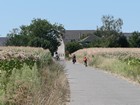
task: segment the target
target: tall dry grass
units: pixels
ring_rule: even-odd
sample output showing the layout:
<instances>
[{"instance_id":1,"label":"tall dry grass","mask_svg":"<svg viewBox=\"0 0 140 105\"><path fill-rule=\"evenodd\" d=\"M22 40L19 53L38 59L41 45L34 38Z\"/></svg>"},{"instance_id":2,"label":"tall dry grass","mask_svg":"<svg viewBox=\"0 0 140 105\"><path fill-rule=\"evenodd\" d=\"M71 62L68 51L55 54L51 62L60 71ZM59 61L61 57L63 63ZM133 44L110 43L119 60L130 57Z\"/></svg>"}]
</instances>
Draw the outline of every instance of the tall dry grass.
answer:
<instances>
[{"instance_id":1,"label":"tall dry grass","mask_svg":"<svg viewBox=\"0 0 140 105\"><path fill-rule=\"evenodd\" d=\"M86 49L82 49L75 52L75 53L79 58L80 62L81 60L82 62L83 56L87 56L89 61L91 61L94 55L95 56L99 56L97 55L101 56L104 56L110 58L119 58L117 59L121 58L125 59L131 57L135 58L139 58L140 60L140 49L138 48L88 48Z\"/></svg>"},{"instance_id":2,"label":"tall dry grass","mask_svg":"<svg viewBox=\"0 0 140 105\"><path fill-rule=\"evenodd\" d=\"M42 77L41 81L42 81L40 89L39 89L35 95L34 100L34 105L66 105L67 100L68 98L67 96L69 91L68 82L64 71L62 70L64 69L61 65L57 64L52 64L52 65L46 68L45 67L43 71L42 72Z\"/></svg>"}]
</instances>

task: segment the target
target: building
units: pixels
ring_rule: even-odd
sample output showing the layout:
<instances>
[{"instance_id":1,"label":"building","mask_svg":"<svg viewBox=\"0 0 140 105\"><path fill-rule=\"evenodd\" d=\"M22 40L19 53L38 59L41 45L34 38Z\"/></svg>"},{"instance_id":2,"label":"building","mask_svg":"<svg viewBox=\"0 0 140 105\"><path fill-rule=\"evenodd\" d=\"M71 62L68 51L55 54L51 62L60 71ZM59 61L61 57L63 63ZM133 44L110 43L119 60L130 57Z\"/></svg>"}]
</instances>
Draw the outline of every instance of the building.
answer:
<instances>
[{"instance_id":1,"label":"building","mask_svg":"<svg viewBox=\"0 0 140 105\"><path fill-rule=\"evenodd\" d=\"M80 41L82 36L85 35L92 34L96 31L94 30L66 30L63 38L64 40L64 42L65 44L69 42L76 41Z\"/></svg>"},{"instance_id":2,"label":"building","mask_svg":"<svg viewBox=\"0 0 140 105\"><path fill-rule=\"evenodd\" d=\"M5 46L6 40L7 42L7 37L0 37L0 46Z\"/></svg>"}]
</instances>

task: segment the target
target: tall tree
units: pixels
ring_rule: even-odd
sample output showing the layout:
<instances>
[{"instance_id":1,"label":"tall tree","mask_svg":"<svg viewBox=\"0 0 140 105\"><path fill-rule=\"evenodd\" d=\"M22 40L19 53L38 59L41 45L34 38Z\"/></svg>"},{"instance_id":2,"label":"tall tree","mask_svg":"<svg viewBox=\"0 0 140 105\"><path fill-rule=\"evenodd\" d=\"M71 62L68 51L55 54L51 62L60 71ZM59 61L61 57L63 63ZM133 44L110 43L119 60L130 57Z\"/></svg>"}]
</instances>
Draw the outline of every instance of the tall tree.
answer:
<instances>
[{"instance_id":1,"label":"tall tree","mask_svg":"<svg viewBox=\"0 0 140 105\"><path fill-rule=\"evenodd\" d=\"M120 32L122 28L123 23L122 19L118 18L120 19L114 19L114 17L113 16L105 15L107 16L103 16L102 19L103 26L101 26L101 29L104 31L109 31L109 32L113 31Z\"/></svg>"},{"instance_id":2,"label":"tall tree","mask_svg":"<svg viewBox=\"0 0 140 105\"><path fill-rule=\"evenodd\" d=\"M64 25L58 24L52 24L48 21L44 19L33 19L31 22L31 24L27 26L23 25L19 28L21 29L16 29L18 30L17 32L14 28L13 30L10 34L6 35L10 38L9 39L7 42L7 45L24 46L28 46L41 47L45 49L49 49L50 50L52 54L57 50L58 46L60 46L60 41L62 36L65 31L64 27L62 26Z\"/></svg>"},{"instance_id":3,"label":"tall tree","mask_svg":"<svg viewBox=\"0 0 140 105\"><path fill-rule=\"evenodd\" d=\"M8 39L6 43L6 45L10 46L14 46L12 45L17 46L28 46L28 43L30 39L29 40L29 36L25 36L25 35L20 33L20 29L16 28L14 28L8 35L7 33Z\"/></svg>"},{"instance_id":4,"label":"tall tree","mask_svg":"<svg viewBox=\"0 0 140 105\"><path fill-rule=\"evenodd\" d=\"M97 36L101 37L101 41L99 42L104 42L104 47L119 47L124 45L119 45L124 43L118 43L121 42L117 40L121 39L122 35L121 29L122 29L123 22L122 19L118 18L119 19L115 19L113 16L107 15L106 15L102 17L102 24L103 24L99 29L98 27L95 33L96 36L97 34ZM125 37L124 35L123 37ZM103 43L102 44L103 46Z\"/></svg>"},{"instance_id":5,"label":"tall tree","mask_svg":"<svg viewBox=\"0 0 140 105\"><path fill-rule=\"evenodd\" d=\"M97 30L95 34L101 37L110 37L112 35L116 35L121 32L122 27L123 23L122 19L118 18L120 19L114 19L114 17L112 16L106 15L104 16L103 16L101 20L102 20L102 24L104 24L99 28L97 28Z\"/></svg>"}]
</instances>

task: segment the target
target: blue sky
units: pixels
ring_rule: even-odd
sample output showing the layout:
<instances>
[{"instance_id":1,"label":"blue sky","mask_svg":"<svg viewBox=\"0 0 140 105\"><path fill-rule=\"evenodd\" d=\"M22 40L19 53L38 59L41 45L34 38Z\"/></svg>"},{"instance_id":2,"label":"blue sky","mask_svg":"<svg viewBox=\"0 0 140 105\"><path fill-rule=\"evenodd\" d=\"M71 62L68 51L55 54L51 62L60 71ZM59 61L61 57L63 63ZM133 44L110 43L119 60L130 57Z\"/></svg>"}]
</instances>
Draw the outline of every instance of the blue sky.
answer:
<instances>
[{"instance_id":1,"label":"blue sky","mask_svg":"<svg viewBox=\"0 0 140 105\"><path fill-rule=\"evenodd\" d=\"M99 25L99 28L102 24L101 19L103 15L111 15L115 17L116 18L120 18L122 19L124 23L122 27L122 32L127 32L140 31L140 8L139 3L140 5L140 0L0 0L0 36L6 36L7 33L14 28L18 28L22 25L29 25L33 19L33 18L37 18L46 19L52 23L56 23L63 24L66 30L90 30L94 29L95 30Z\"/></svg>"}]
</instances>

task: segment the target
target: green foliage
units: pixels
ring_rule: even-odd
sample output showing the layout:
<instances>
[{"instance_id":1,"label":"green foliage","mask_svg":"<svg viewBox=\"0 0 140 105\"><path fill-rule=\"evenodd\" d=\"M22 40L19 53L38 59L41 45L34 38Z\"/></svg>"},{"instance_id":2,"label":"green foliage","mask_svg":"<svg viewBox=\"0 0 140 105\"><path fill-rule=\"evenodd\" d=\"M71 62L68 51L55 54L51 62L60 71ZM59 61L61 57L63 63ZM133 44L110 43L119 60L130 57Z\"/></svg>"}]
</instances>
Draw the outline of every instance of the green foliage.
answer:
<instances>
[{"instance_id":1,"label":"green foliage","mask_svg":"<svg viewBox=\"0 0 140 105\"><path fill-rule=\"evenodd\" d=\"M103 47L128 47L129 45L129 44L126 37L121 33L121 29L122 29L123 22L120 18L118 19L114 19L114 17L112 16L107 15L109 16L104 16L102 17L102 21L103 25L99 28L97 28L97 32L96 30L95 35L99 36L101 39L93 43L92 46Z\"/></svg>"},{"instance_id":2,"label":"green foliage","mask_svg":"<svg viewBox=\"0 0 140 105\"><path fill-rule=\"evenodd\" d=\"M114 17L112 16L106 15L105 14L102 18L103 27L102 25L100 29L103 31L107 31L105 32L109 33L113 31L118 32L120 32L120 31L122 28L123 23L122 19L118 18L120 19L114 19Z\"/></svg>"},{"instance_id":3,"label":"green foliage","mask_svg":"<svg viewBox=\"0 0 140 105\"><path fill-rule=\"evenodd\" d=\"M6 43L7 46L27 46L29 41L30 41L30 36L24 35L26 34L21 34L19 29L14 29L8 34L7 35L8 39Z\"/></svg>"},{"instance_id":4,"label":"green foliage","mask_svg":"<svg viewBox=\"0 0 140 105\"><path fill-rule=\"evenodd\" d=\"M129 43L127 39L124 35L120 35L117 41L118 45L117 47L129 47Z\"/></svg>"},{"instance_id":5,"label":"green foliage","mask_svg":"<svg viewBox=\"0 0 140 105\"><path fill-rule=\"evenodd\" d=\"M140 59L136 58L129 57L129 58L123 60L129 65L135 66L140 65Z\"/></svg>"},{"instance_id":6,"label":"green foliage","mask_svg":"<svg viewBox=\"0 0 140 105\"><path fill-rule=\"evenodd\" d=\"M96 40L90 43L89 44L90 47L107 47L107 44L105 40L103 39L99 39L97 40Z\"/></svg>"},{"instance_id":7,"label":"green foliage","mask_svg":"<svg viewBox=\"0 0 140 105\"><path fill-rule=\"evenodd\" d=\"M67 50L70 54L80 49L82 49L82 45L81 45L77 42L70 42L66 44L66 52Z\"/></svg>"},{"instance_id":8,"label":"green foliage","mask_svg":"<svg viewBox=\"0 0 140 105\"><path fill-rule=\"evenodd\" d=\"M130 39L128 39L131 47L140 47L140 33L138 32L133 32L131 36L128 38Z\"/></svg>"},{"instance_id":9,"label":"green foliage","mask_svg":"<svg viewBox=\"0 0 140 105\"><path fill-rule=\"evenodd\" d=\"M35 94L35 91L37 91L42 87L40 87L41 81L41 69L47 66L50 64L51 58L51 54L47 51L42 50L41 48L36 51L35 47L34 49L29 48L28 51L30 51L30 52L25 51L23 55L23 53L20 48L12 48L14 49L9 52L12 52L12 53L5 54L6 53L6 49L3 56L5 56L5 59L1 59L0 62L0 104L7 105L17 105L25 103L28 99L26 98L33 98ZM18 50L21 56L17 56L16 54L18 54ZM36 58L36 54L40 56ZM22 49L23 51L26 49ZM10 49L10 48L11 47L7 48ZM4 51L4 50L5 49L1 50ZM32 53L31 51L29 50L32 50ZM16 51L14 52L12 51ZM36 90L37 88L38 90ZM32 100L31 101L32 103Z\"/></svg>"},{"instance_id":10,"label":"green foliage","mask_svg":"<svg viewBox=\"0 0 140 105\"><path fill-rule=\"evenodd\" d=\"M19 70L20 69L13 69L11 75L8 79L9 79L6 84L6 93L3 93L5 98L6 99L2 101L4 102L0 102L3 103L5 105L15 105L24 104L26 101L28 97L32 97L33 93L36 89L36 88L40 86L40 79L38 75L38 71L37 66L38 65L34 64L31 69L28 65L24 64L23 63L23 67ZM4 80L3 81L3 83L5 78L6 80L6 78L2 76L0 79Z\"/></svg>"},{"instance_id":11,"label":"green foliage","mask_svg":"<svg viewBox=\"0 0 140 105\"><path fill-rule=\"evenodd\" d=\"M23 25L19 28L21 29L13 29L13 30L10 34L6 35L10 38L9 39L6 44L6 45L11 46L26 46L41 47L45 49L49 49L53 55L53 52L57 50L58 46L60 46L60 43L61 37L65 31L64 27L63 26L63 25L56 24L52 24L46 20L44 19L33 19L30 25L28 26Z\"/></svg>"},{"instance_id":12,"label":"green foliage","mask_svg":"<svg viewBox=\"0 0 140 105\"><path fill-rule=\"evenodd\" d=\"M0 79L4 80L1 82L1 87L2 85L1 89L5 91L5 94L7 94L7 86L9 82L12 75L13 70L16 70L14 69L18 70L18 72L22 74L23 71L21 69L25 66L23 65L27 65L31 70L32 68L33 67L35 63L40 64L36 62L38 61L34 61L32 58L28 58L23 60L17 59L16 58L14 59L9 60L11 59L6 60L8 59L4 60L1 60L0 63L0 67L1 75L4 75L0 77L3 77Z\"/></svg>"},{"instance_id":13,"label":"green foliage","mask_svg":"<svg viewBox=\"0 0 140 105\"><path fill-rule=\"evenodd\" d=\"M119 33L121 34L116 35L112 35L106 39L109 39L105 41L109 42L108 43L107 47L129 47L129 44L126 38L123 34Z\"/></svg>"},{"instance_id":14,"label":"green foliage","mask_svg":"<svg viewBox=\"0 0 140 105\"><path fill-rule=\"evenodd\" d=\"M31 41L30 39L29 46L36 47L41 47L45 49L49 48L50 44L50 41L46 40L45 40L42 38L37 37L33 38Z\"/></svg>"},{"instance_id":15,"label":"green foliage","mask_svg":"<svg viewBox=\"0 0 140 105\"><path fill-rule=\"evenodd\" d=\"M7 71L8 73L12 73L11 72L14 68L17 69L21 69L22 68L24 63L28 65L30 67L32 67L34 64L36 62L31 59L28 59L20 60L16 58L15 59L7 60L0 60L0 69L3 70Z\"/></svg>"}]
</instances>

